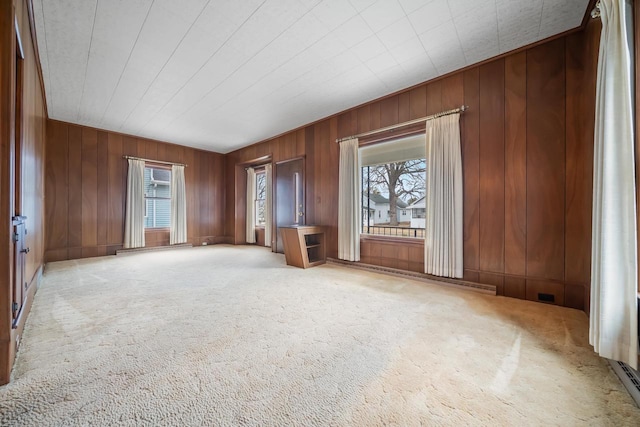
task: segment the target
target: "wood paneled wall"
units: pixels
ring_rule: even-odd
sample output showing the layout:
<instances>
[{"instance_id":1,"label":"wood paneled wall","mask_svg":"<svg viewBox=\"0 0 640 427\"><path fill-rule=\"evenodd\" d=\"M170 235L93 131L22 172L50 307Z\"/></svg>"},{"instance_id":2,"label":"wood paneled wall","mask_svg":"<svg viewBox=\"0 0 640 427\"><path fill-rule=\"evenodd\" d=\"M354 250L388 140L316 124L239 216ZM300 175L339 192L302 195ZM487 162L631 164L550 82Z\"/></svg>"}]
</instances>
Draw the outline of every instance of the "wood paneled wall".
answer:
<instances>
[{"instance_id":1,"label":"wood paneled wall","mask_svg":"<svg viewBox=\"0 0 640 427\"><path fill-rule=\"evenodd\" d=\"M464 185L464 280L495 285L499 294L524 299L538 300L538 293L553 294L556 304L588 310L591 238L591 208L595 83L600 25L599 21L591 21L587 29L407 90L347 111L273 139L227 154L227 213L226 232L229 243L244 243L244 187L237 175L237 165L263 155L272 155L274 162L305 155L306 165L307 223L328 226L327 256L337 257L338 146L335 139L422 117L465 104L471 108L461 117ZM397 241L381 238L364 238L361 247L361 262L414 271L424 271L422 243Z\"/></svg>"},{"instance_id":2,"label":"wood paneled wall","mask_svg":"<svg viewBox=\"0 0 640 427\"><path fill-rule=\"evenodd\" d=\"M115 133L53 120L47 120L46 164L47 190L46 202L47 222L46 261L52 261L114 254L123 244L127 166L127 161L122 155L128 155L163 161L186 163L185 175L187 198L187 220L188 242L197 245L204 243L221 243L224 239L225 164L223 155L182 146ZM146 244L150 246L169 245L169 231L152 231L147 233Z\"/></svg>"},{"instance_id":3,"label":"wood paneled wall","mask_svg":"<svg viewBox=\"0 0 640 427\"><path fill-rule=\"evenodd\" d=\"M0 1L0 118L0 208L1 238L0 253L0 385L8 383L17 347L36 289L36 283L43 264L44 238L44 180L45 124L46 109L33 41L27 0ZM25 257L25 267L24 278L28 286L23 308L16 328L12 329L13 273L13 246L11 220L14 214L27 215L26 226L28 233L25 239L25 245L30 251ZM22 63L22 77L21 118L19 127L15 127L16 47L16 36L14 20L18 25L24 56ZM11 160L15 154L15 150L19 150L19 180L14 180L14 168ZM17 202L13 199L14 184L18 186L19 197ZM16 147L16 138L20 142Z\"/></svg>"}]
</instances>

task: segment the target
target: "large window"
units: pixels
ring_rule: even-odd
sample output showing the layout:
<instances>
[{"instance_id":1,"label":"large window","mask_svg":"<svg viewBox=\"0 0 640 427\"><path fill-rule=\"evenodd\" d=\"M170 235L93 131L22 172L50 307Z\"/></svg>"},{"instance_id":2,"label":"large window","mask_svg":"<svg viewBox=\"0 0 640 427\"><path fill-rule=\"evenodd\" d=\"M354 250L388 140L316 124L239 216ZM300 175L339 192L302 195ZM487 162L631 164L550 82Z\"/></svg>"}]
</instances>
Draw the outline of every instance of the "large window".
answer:
<instances>
[{"instance_id":1,"label":"large window","mask_svg":"<svg viewBox=\"0 0 640 427\"><path fill-rule=\"evenodd\" d=\"M146 166L144 174L145 212L145 228L169 228L171 216L171 170L167 168L163 168L152 166Z\"/></svg>"},{"instance_id":2,"label":"large window","mask_svg":"<svg viewBox=\"0 0 640 427\"><path fill-rule=\"evenodd\" d=\"M255 212L255 224L259 226L264 226L266 221L265 220L266 187L266 174L264 171L256 172L256 189Z\"/></svg>"},{"instance_id":3,"label":"large window","mask_svg":"<svg viewBox=\"0 0 640 427\"><path fill-rule=\"evenodd\" d=\"M416 135L361 148L361 173L363 196L361 230L362 234L383 235L398 237L425 238L425 219L424 208L426 168L424 135Z\"/></svg>"}]
</instances>

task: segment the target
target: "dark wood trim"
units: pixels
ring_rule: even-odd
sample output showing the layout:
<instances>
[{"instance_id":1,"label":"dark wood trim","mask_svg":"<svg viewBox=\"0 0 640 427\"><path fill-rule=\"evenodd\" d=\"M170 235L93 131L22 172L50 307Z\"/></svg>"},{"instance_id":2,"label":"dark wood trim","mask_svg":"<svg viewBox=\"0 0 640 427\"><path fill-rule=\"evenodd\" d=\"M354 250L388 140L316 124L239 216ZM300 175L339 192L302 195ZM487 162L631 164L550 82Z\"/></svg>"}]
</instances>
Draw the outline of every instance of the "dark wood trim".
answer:
<instances>
[{"instance_id":1,"label":"dark wood trim","mask_svg":"<svg viewBox=\"0 0 640 427\"><path fill-rule=\"evenodd\" d=\"M425 123L415 125L411 125L403 128L399 128L395 130L391 131L385 132L368 137L364 137L359 140L359 147L362 147L390 141L401 138L419 134L423 133L424 134L426 130L426 126Z\"/></svg>"},{"instance_id":2,"label":"dark wood trim","mask_svg":"<svg viewBox=\"0 0 640 427\"><path fill-rule=\"evenodd\" d=\"M15 140L14 125L14 103L15 99L14 90L15 85L14 78L14 63L16 55L15 38L15 10L13 1L1 1L0 6L0 177L0 245L0 386L9 382L15 351L12 336L12 309L13 249L11 219L13 212L13 201L14 194L13 174L14 144Z\"/></svg>"},{"instance_id":3,"label":"dark wood trim","mask_svg":"<svg viewBox=\"0 0 640 427\"><path fill-rule=\"evenodd\" d=\"M298 160L302 160L304 161L306 157L305 155L301 155L303 156L292 157L294 158L289 158L285 160L281 160L274 163L277 165L282 164L293 161Z\"/></svg>"},{"instance_id":4,"label":"dark wood trim","mask_svg":"<svg viewBox=\"0 0 640 427\"><path fill-rule=\"evenodd\" d=\"M27 8L27 12L29 20L30 31L33 45L37 71L38 73L42 94L45 117L48 118L48 110L46 93L44 80L37 39L37 34L34 16L33 7L33 0L26 0Z\"/></svg>"},{"instance_id":5,"label":"dark wood trim","mask_svg":"<svg viewBox=\"0 0 640 427\"><path fill-rule=\"evenodd\" d=\"M361 243L381 243L396 244L400 244L408 246L424 246L424 238L406 237L398 237L378 235L360 234L360 239Z\"/></svg>"},{"instance_id":6,"label":"dark wood trim","mask_svg":"<svg viewBox=\"0 0 640 427\"><path fill-rule=\"evenodd\" d=\"M634 93L635 109L635 170L636 192L636 218L637 224L640 224L640 134L640 114L637 113L640 106L640 1L635 1L633 5L634 37L635 59L634 68L635 74L634 85L635 95ZM640 241L640 227L637 226L637 241ZM638 281L637 288L640 297L640 275L638 275ZM640 265L640 251L638 251L637 257L638 261L638 265Z\"/></svg>"}]
</instances>

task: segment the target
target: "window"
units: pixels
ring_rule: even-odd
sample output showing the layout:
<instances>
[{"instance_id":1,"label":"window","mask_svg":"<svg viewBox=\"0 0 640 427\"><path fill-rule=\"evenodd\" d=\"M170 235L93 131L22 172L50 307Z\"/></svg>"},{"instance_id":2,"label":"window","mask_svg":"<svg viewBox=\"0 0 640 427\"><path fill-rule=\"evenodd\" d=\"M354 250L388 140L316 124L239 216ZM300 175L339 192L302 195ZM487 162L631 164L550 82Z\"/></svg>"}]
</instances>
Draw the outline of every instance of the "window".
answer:
<instances>
[{"instance_id":1,"label":"window","mask_svg":"<svg viewBox=\"0 0 640 427\"><path fill-rule=\"evenodd\" d=\"M264 226L266 221L265 220L265 212L266 190L266 175L264 171L256 172L256 189L255 212L255 224L259 226Z\"/></svg>"},{"instance_id":2,"label":"window","mask_svg":"<svg viewBox=\"0 0 640 427\"><path fill-rule=\"evenodd\" d=\"M360 151L361 156L362 202L363 213L360 233L366 234L421 238L425 237L424 201L425 189L426 167L425 151L426 143L424 134L420 134L362 147ZM367 213L374 210L378 210L378 215L371 219ZM422 210L422 216L414 215L415 207ZM380 214L386 212L386 217Z\"/></svg>"},{"instance_id":3,"label":"window","mask_svg":"<svg viewBox=\"0 0 640 427\"><path fill-rule=\"evenodd\" d=\"M171 170L167 168L163 168L154 166L146 166L144 174L145 212L145 228L169 228L171 216Z\"/></svg>"}]
</instances>

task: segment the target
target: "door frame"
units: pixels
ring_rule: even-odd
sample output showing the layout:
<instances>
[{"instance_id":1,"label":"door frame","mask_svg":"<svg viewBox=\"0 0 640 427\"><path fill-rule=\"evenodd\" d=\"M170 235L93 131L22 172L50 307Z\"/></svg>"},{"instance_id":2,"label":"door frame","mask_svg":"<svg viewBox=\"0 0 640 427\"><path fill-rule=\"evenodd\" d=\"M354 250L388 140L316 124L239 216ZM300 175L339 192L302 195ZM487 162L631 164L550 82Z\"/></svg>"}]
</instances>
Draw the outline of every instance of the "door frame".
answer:
<instances>
[{"instance_id":1,"label":"door frame","mask_svg":"<svg viewBox=\"0 0 640 427\"><path fill-rule=\"evenodd\" d=\"M282 164L294 161L301 160L302 162L302 198L304 205L304 214L303 223L306 224L307 210L307 205L306 196L307 192L306 165L306 155L302 155L275 162L275 167L273 171L273 190L272 217L273 221L272 236L272 252L277 252L277 232L278 234L277 218L277 167Z\"/></svg>"}]
</instances>

